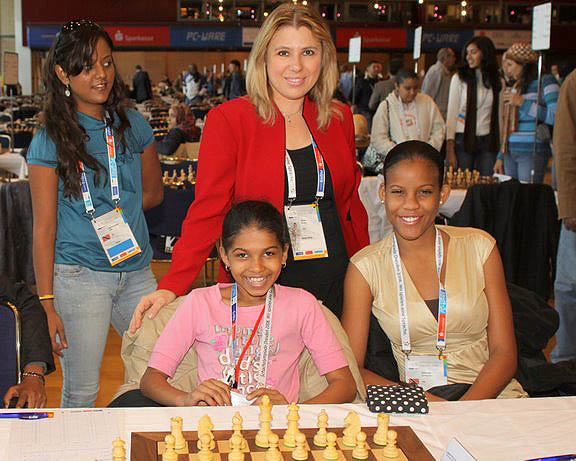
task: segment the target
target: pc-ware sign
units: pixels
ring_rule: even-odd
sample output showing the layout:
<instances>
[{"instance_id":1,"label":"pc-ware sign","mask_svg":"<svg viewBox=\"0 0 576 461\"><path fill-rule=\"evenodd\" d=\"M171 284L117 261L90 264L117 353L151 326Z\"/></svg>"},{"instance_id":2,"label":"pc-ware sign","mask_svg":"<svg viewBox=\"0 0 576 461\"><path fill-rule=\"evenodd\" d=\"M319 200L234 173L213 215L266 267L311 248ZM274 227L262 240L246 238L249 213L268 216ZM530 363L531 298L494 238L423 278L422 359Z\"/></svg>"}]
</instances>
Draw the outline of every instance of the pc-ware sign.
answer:
<instances>
[{"instance_id":1,"label":"pc-ware sign","mask_svg":"<svg viewBox=\"0 0 576 461\"><path fill-rule=\"evenodd\" d=\"M170 41L172 47L181 48L238 48L242 46L242 29L239 27L190 27L182 26L180 27L171 27L171 37Z\"/></svg>"}]
</instances>

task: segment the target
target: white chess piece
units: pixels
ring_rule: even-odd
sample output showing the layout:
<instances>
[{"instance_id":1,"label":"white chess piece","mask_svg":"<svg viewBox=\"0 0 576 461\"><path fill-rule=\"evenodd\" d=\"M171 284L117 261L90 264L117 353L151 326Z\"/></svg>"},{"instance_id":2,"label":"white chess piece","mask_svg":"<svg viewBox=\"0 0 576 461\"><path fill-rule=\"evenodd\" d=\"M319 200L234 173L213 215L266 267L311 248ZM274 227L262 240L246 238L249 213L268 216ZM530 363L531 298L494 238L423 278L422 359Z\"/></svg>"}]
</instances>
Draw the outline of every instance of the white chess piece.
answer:
<instances>
[{"instance_id":1,"label":"white chess piece","mask_svg":"<svg viewBox=\"0 0 576 461\"><path fill-rule=\"evenodd\" d=\"M366 443L367 438L366 434L362 431L357 434L356 447L352 451L352 457L356 459L363 460L369 458L369 452L367 442Z\"/></svg>"},{"instance_id":2,"label":"white chess piece","mask_svg":"<svg viewBox=\"0 0 576 461\"><path fill-rule=\"evenodd\" d=\"M292 452L292 458L297 461L306 461L308 458L308 452L306 448L306 436L302 432L298 432L295 437L296 448Z\"/></svg>"},{"instance_id":3,"label":"white chess piece","mask_svg":"<svg viewBox=\"0 0 576 461\"><path fill-rule=\"evenodd\" d=\"M258 447L265 448L269 448L269 437L271 433L271 424L272 418L271 409L272 407L268 396L264 395L261 402L259 406L260 410L259 418L260 424L260 428L255 438L255 443Z\"/></svg>"},{"instance_id":4,"label":"white chess piece","mask_svg":"<svg viewBox=\"0 0 576 461\"><path fill-rule=\"evenodd\" d=\"M243 439L241 435L233 434L230 440L230 452L228 456L228 461L244 461L244 454L241 447Z\"/></svg>"},{"instance_id":5,"label":"white chess piece","mask_svg":"<svg viewBox=\"0 0 576 461\"><path fill-rule=\"evenodd\" d=\"M169 434L165 436L165 449L162 455L162 461L178 461L178 455L174 448L175 444L175 440L173 435Z\"/></svg>"},{"instance_id":6,"label":"white chess piece","mask_svg":"<svg viewBox=\"0 0 576 461\"><path fill-rule=\"evenodd\" d=\"M211 419L208 415L203 415L198 422L198 429L197 434L198 432L198 449L200 449L200 439L203 434L207 434L210 439L209 449L212 450L215 448L214 436L211 430L212 430L214 426Z\"/></svg>"},{"instance_id":7,"label":"white chess piece","mask_svg":"<svg viewBox=\"0 0 576 461\"><path fill-rule=\"evenodd\" d=\"M125 443L125 441L118 437L118 438L114 440L112 444L113 446L112 455L113 461L126 461L126 451L124 447Z\"/></svg>"},{"instance_id":8,"label":"white chess piece","mask_svg":"<svg viewBox=\"0 0 576 461\"><path fill-rule=\"evenodd\" d=\"M327 447L323 451L323 458L330 461L336 460L340 457L338 451L336 448L336 443L337 437L335 433L329 432L326 437L327 439Z\"/></svg>"},{"instance_id":9,"label":"white chess piece","mask_svg":"<svg viewBox=\"0 0 576 461\"><path fill-rule=\"evenodd\" d=\"M177 454L187 454L188 450L187 444L182 432L183 426L183 419L180 417L172 417L171 420L171 435L174 436L175 444L174 448Z\"/></svg>"},{"instance_id":10,"label":"white chess piece","mask_svg":"<svg viewBox=\"0 0 576 461\"><path fill-rule=\"evenodd\" d=\"M284 447L294 448L296 445L296 437L299 432L298 422L299 420L299 406L295 403L291 403L288 407L289 410L287 418L288 422L287 425L287 429L284 435L283 441Z\"/></svg>"},{"instance_id":11,"label":"white chess piece","mask_svg":"<svg viewBox=\"0 0 576 461\"><path fill-rule=\"evenodd\" d=\"M268 449L265 455L265 461L282 461L282 455L278 448L279 442L279 438L275 433L270 433L268 441Z\"/></svg>"},{"instance_id":12,"label":"white chess piece","mask_svg":"<svg viewBox=\"0 0 576 461\"><path fill-rule=\"evenodd\" d=\"M210 448L211 442L210 435L207 433L203 433L199 438L198 443L199 441L199 446L198 461L212 461L213 457L213 454Z\"/></svg>"},{"instance_id":13,"label":"white chess piece","mask_svg":"<svg viewBox=\"0 0 576 461\"><path fill-rule=\"evenodd\" d=\"M396 445L397 441L397 431L390 430L387 434L387 445L383 449L382 453L385 458L393 459L398 458L399 454L398 449Z\"/></svg>"},{"instance_id":14,"label":"white chess piece","mask_svg":"<svg viewBox=\"0 0 576 461\"><path fill-rule=\"evenodd\" d=\"M345 419L346 427L343 431L342 443L348 447L356 447L356 436L361 430L360 420L358 415L354 411L350 411Z\"/></svg>"},{"instance_id":15,"label":"white chess piece","mask_svg":"<svg viewBox=\"0 0 576 461\"><path fill-rule=\"evenodd\" d=\"M319 414L317 418L317 425L319 429L315 435L313 441L316 446L321 447L326 447L327 443L326 438L328 423L328 416L324 408Z\"/></svg>"},{"instance_id":16,"label":"white chess piece","mask_svg":"<svg viewBox=\"0 0 576 461\"><path fill-rule=\"evenodd\" d=\"M232 419L233 435L237 435L240 436L241 440L241 450L245 450L247 447L247 442L245 438L243 437L242 433L243 425L242 427L243 419L239 412L236 412L233 417Z\"/></svg>"},{"instance_id":17,"label":"white chess piece","mask_svg":"<svg viewBox=\"0 0 576 461\"><path fill-rule=\"evenodd\" d=\"M387 443L387 435L389 424L389 415L384 413L379 413L377 419L378 427L376 432L373 437L374 443L381 446L385 446Z\"/></svg>"}]
</instances>

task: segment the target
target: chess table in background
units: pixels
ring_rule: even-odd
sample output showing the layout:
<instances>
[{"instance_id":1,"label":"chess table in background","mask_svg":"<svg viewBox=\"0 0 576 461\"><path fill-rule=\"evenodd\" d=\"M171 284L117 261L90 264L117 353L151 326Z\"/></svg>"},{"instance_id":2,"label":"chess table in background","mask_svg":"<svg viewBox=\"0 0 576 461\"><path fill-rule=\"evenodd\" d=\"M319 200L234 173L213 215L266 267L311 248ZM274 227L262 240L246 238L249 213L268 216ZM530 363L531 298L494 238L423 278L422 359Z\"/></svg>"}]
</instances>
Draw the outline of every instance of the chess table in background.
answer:
<instances>
[{"instance_id":1,"label":"chess table in background","mask_svg":"<svg viewBox=\"0 0 576 461\"><path fill-rule=\"evenodd\" d=\"M368 444L369 456L367 461L413 461L433 461L434 457L430 453L419 438L409 426L389 426L389 430L394 430L398 433L397 446L401 454L396 458L387 458L383 456L383 447L373 443L372 436L376 431L377 427L363 427L362 431L368 436ZM131 439L131 461L161 461L164 450L164 438L170 432L133 432ZM254 440L258 430L243 430L242 434L248 443L248 448L244 450L245 456L244 461L265 461L265 456L267 449L256 446ZM213 461L228 461L229 441L233 431L229 430L217 430L213 432L216 444ZM188 443L188 454L180 454L177 461L198 461L197 436L197 431L183 431L184 437ZM318 429L299 428L306 436L307 446L309 450L308 461L324 461L323 454L324 448L316 447L313 442L313 438ZM346 447L342 442L342 427L329 427L327 431L336 433L338 437L336 447L339 453L338 461L356 461L352 456L353 447ZM285 431L284 429L272 429L280 438L279 449L283 457L283 461L293 461L291 456L292 448L284 447L282 437Z\"/></svg>"}]
</instances>

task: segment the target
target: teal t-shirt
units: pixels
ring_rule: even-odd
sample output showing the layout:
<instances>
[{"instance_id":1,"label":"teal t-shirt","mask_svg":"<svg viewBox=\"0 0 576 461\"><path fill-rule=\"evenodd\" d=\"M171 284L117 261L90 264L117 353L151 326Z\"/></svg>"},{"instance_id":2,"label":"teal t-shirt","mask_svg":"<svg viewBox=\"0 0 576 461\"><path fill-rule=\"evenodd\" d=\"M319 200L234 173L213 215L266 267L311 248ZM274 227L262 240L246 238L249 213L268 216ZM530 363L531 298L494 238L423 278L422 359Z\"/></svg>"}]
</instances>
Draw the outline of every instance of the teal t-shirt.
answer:
<instances>
[{"instance_id":1,"label":"teal t-shirt","mask_svg":"<svg viewBox=\"0 0 576 461\"><path fill-rule=\"evenodd\" d=\"M141 155L145 148L151 145L154 141L153 131L143 116L133 109L125 110L131 127L125 131L126 152L118 136L115 136L120 193L120 205L142 252L115 266L111 266L98 239L82 199L64 196L62 179L58 181L58 218L55 248L55 263L80 265L96 271L122 272L138 270L148 266L152 256L147 227L142 207ZM105 137L105 122L77 112L78 119L88 135L85 145L87 152L99 162L102 167L99 184L95 184L94 171L86 167L86 175L95 210L95 215L100 216L112 210L115 206L111 196L108 160ZM28 150L27 161L29 165L38 165L55 169L58 165L55 145L44 129L40 129L35 135ZM120 122L115 119L115 126Z\"/></svg>"}]
</instances>

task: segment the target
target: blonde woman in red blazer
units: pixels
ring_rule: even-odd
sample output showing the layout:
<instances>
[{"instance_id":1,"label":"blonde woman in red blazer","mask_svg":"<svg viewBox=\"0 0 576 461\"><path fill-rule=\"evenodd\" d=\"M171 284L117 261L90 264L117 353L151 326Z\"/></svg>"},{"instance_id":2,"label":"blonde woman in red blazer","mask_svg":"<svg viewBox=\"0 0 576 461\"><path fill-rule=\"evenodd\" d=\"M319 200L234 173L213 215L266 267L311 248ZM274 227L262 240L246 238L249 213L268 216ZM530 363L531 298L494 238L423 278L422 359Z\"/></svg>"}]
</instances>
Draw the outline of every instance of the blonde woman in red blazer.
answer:
<instances>
[{"instance_id":1,"label":"blonde woman in red blazer","mask_svg":"<svg viewBox=\"0 0 576 461\"><path fill-rule=\"evenodd\" d=\"M315 159L312 140L316 143L326 166L325 197L318 201L328 253L328 258L294 262L292 252L287 267L279 280L281 284L305 288L324 301L326 305L339 315L341 311L343 282L349 257L369 243L366 214L357 192L361 175L356 163L353 120L349 108L332 99L338 77L336 53L328 28L316 11L299 5L283 4L276 8L265 21L251 51L247 76L248 96L227 102L209 111L202 136L196 186L196 197L182 226L182 235L175 247L169 273L160 281L159 290L142 298L132 319L131 331L138 329L144 311L151 317L177 296L187 293L210 252L220 236L223 218L234 202L251 199L266 200L283 212L288 202L285 157L289 154L295 168L297 197L294 203L307 203L317 192L318 163ZM221 270L220 280L228 280L227 274Z\"/></svg>"}]
</instances>

